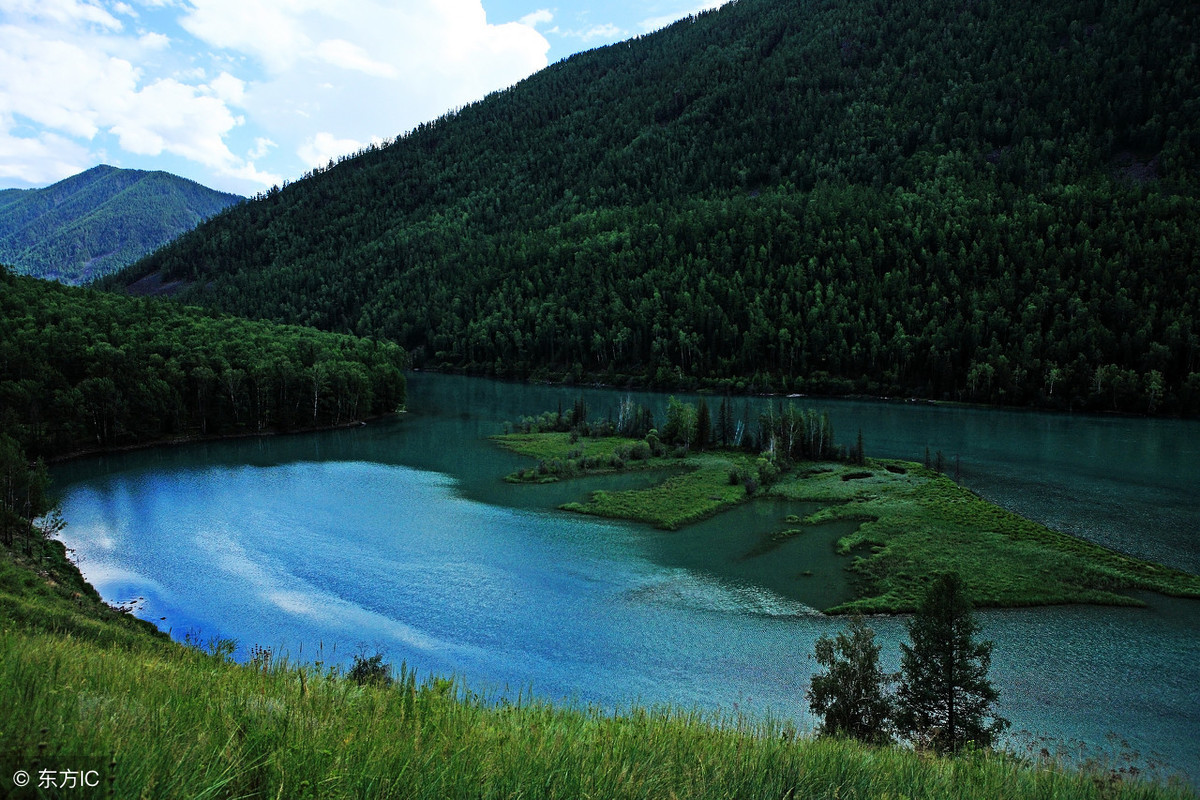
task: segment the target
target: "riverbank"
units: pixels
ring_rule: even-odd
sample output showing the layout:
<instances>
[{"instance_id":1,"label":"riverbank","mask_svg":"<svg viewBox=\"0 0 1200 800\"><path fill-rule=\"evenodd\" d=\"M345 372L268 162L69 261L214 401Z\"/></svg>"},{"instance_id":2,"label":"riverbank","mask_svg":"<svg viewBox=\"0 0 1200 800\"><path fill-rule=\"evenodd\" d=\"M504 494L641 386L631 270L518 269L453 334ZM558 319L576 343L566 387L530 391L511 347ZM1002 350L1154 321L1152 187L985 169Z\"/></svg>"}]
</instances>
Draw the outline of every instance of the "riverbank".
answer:
<instances>
[{"instance_id":1,"label":"riverbank","mask_svg":"<svg viewBox=\"0 0 1200 800\"><path fill-rule=\"evenodd\" d=\"M777 530L760 543L759 554L824 523L842 519L858 522L856 530L835 544L853 578L854 599L823 610L829 613L900 613L914 609L924 585L937 572L959 571L978 606L998 608L1079 603L1114 605L1145 605L1130 592L1146 590L1179 597L1200 598L1200 577L1111 550L1056 531L991 504L939 472L914 462L867 458L861 466L839 462L803 462L781 475L764 476L764 463L740 451L717 450L677 457L668 455L628 458L634 440L611 437L594 439L561 433L495 435L495 444L538 461L538 465L506 476L509 483L538 482L633 469L664 471L664 480L648 488L593 492L585 501L562 504L562 510L647 523L669 531L746 502L764 502L777 498L819 503L825 508L803 519L780 518ZM795 564L798 581L806 565Z\"/></svg>"},{"instance_id":2,"label":"riverbank","mask_svg":"<svg viewBox=\"0 0 1200 800\"><path fill-rule=\"evenodd\" d=\"M818 403L830 400L917 405L945 408L1092 416L1100 418L1157 419L1197 419L1194 415L1175 413L1149 413L1103 408L1090 408L1054 400L1021 404L997 404L969 400L927 397L919 394L862 390L822 391L781 388L768 380L759 384L744 378L696 379L660 382L642 380L635 376L624 376L626 380L616 380L605 374L587 373L578 377L565 372L536 371L524 377L507 374L494 374L486 370L457 369L443 365L413 368L412 372L485 379L502 383L560 388L590 389L659 394L691 394L710 397L789 399L808 399Z\"/></svg>"},{"instance_id":3,"label":"riverbank","mask_svg":"<svg viewBox=\"0 0 1200 800\"><path fill-rule=\"evenodd\" d=\"M381 672L394 680L360 683L338 668L290 662L261 647L245 665L229 661L230 645L216 640L203 649L171 642L150 626L99 603L55 542L37 560L51 563L46 575L39 576L5 547L0 554L0 700L8 712L0 718L0 788L7 798L35 798L41 771L87 770L109 797L242 798L261 797L382 798L517 797L532 790L544 798L739 797L963 797L985 800L1033 797L1180 800L1194 796L1185 786L1144 783L1117 771L1069 769L1050 757L985 750L947 759L905 749L799 735L791 724L667 708L631 707L617 714L533 700L504 701L481 696L447 679L418 679L404 668ZM34 787L18 788L13 779L22 773L34 776Z\"/></svg>"},{"instance_id":4,"label":"riverbank","mask_svg":"<svg viewBox=\"0 0 1200 800\"><path fill-rule=\"evenodd\" d=\"M389 418L407 412L403 409L394 412L355 419L342 423L282 430L249 431L208 435L196 433L173 437L166 437L129 444L97 447L77 450L51 457L45 460L49 464L58 464L89 457L145 450L160 447L171 447L208 442L231 441L269 437L298 435L361 427L371 422Z\"/></svg>"}]
</instances>

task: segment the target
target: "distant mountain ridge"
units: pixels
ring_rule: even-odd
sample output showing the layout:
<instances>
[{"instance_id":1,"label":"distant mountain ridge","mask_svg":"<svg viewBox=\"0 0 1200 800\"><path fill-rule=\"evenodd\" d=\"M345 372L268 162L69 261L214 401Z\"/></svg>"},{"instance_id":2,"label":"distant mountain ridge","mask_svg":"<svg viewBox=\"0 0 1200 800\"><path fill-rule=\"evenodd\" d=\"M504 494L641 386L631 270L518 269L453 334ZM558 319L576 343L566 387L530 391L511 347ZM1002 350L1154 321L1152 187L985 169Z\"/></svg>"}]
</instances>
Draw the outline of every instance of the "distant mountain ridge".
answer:
<instances>
[{"instance_id":1,"label":"distant mountain ridge","mask_svg":"<svg viewBox=\"0 0 1200 800\"><path fill-rule=\"evenodd\" d=\"M734 391L887 395L1079 410L1200 414L1200 49L1200 3L1134 0L737 0L644 37L579 54L381 147L373 147L221 215L122 273L108 285L170 286L180 299L238 314L390 339L410 350L415 366L524 378Z\"/></svg>"},{"instance_id":2,"label":"distant mountain ridge","mask_svg":"<svg viewBox=\"0 0 1200 800\"><path fill-rule=\"evenodd\" d=\"M190 180L161 171L127 170L101 164L45 188L0 190L0 261L20 273L76 285L116 272L230 206L245 199L239 196L210 189Z\"/></svg>"}]
</instances>

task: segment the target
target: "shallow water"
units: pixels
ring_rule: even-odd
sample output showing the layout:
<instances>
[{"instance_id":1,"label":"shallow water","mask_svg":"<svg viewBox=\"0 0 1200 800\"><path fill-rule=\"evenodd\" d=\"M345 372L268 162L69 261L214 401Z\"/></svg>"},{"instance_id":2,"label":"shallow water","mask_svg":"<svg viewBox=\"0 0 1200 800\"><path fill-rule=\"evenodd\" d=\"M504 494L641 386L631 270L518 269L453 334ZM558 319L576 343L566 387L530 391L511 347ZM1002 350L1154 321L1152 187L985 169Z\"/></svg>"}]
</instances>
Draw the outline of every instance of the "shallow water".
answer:
<instances>
[{"instance_id":1,"label":"shallow water","mask_svg":"<svg viewBox=\"0 0 1200 800\"><path fill-rule=\"evenodd\" d=\"M382 652L423 672L453 673L482 691L522 690L618 708L639 700L786 718L811 727L803 693L811 676L813 642L843 624L812 612L847 595L846 577L831 544L842 531L825 525L773 546L771 533L791 527L783 517L813 510L804 504L757 501L675 533L554 511L594 489L644 485L660 476L639 473L538 486L508 486L502 475L530 463L485 441L506 420L574 401L578 391L418 373L410 380L410 413L353 430L213 443L114 455L61 465L54 470L68 526L65 537L86 575L108 601L139 600L136 612L179 638L225 636L282 650L301 659L345 663L355 652ZM1200 567L1195 486L1200 485L1200 426L1190 422L1100 418L848 401L821 401L844 442L862 429L868 453L921 459L927 446L959 460L963 481L990 499L1066 531L1196 572ZM1094 755L1137 752L1136 764L1200 779L1200 602L1148 596L1149 609L1075 607L980 612L984 636L996 641L992 674L1001 692L1001 712L1030 735L1011 738L1011 744ZM901 618L873 619L893 669L904 632ZM597 415L615 407L624 393L587 389L588 403ZM764 400L736 400L735 413L753 416ZM661 395L634 395L643 402L666 407Z\"/></svg>"}]
</instances>

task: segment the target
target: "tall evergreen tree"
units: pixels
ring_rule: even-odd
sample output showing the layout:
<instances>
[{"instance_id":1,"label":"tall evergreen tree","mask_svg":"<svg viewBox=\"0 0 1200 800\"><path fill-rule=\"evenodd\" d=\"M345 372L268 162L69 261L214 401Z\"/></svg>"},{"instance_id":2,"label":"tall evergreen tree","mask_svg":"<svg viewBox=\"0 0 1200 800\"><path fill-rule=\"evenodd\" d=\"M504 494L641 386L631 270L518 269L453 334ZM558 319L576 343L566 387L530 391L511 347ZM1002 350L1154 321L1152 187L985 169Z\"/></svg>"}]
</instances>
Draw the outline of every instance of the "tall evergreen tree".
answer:
<instances>
[{"instance_id":1,"label":"tall evergreen tree","mask_svg":"<svg viewBox=\"0 0 1200 800\"><path fill-rule=\"evenodd\" d=\"M728 396L722 398L718 411L715 432L715 438L720 444L723 447L729 446L734 434L735 426L730 402Z\"/></svg>"},{"instance_id":2,"label":"tall evergreen tree","mask_svg":"<svg viewBox=\"0 0 1200 800\"><path fill-rule=\"evenodd\" d=\"M713 439L712 430L712 421L710 411L705 400L702 396L698 401L696 415L696 428L695 443L696 449L703 450L707 448Z\"/></svg>"},{"instance_id":3,"label":"tall evergreen tree","mask_svg":"<svg viewBox=\"0 0 1200 800\"><path fill-rule=\"evenodd\" d=\"M1008 726L1008 721L995 715L992 708L999 695L987 678L993 643L973 641L978 629L961 579L955 572L937 576L907 627L912 644L901 644L901 678L896 697L898 730L917 743L929 746L940 752L953 752L972 742L981 747L989 747Z\"/></svg>"},{"instance_id":4,"label":"tall evergreen tree","mask_svg":"<svg viewBox=\"0 0 1200 800\"><path fill-rule=\"evenodd\" d=\"M807 696L812 710L822 718L821 733L827 735L845 735L873 743L890 742L890 721L892 706L887 690L892 678L883 672L879 664L880 646L875 643L873 630L867 627L861 615L851 619L849 632L841 632L833 639L823 635L816 643L815 659L826 671L813 677Z\"/></svg>"}]
</instances>

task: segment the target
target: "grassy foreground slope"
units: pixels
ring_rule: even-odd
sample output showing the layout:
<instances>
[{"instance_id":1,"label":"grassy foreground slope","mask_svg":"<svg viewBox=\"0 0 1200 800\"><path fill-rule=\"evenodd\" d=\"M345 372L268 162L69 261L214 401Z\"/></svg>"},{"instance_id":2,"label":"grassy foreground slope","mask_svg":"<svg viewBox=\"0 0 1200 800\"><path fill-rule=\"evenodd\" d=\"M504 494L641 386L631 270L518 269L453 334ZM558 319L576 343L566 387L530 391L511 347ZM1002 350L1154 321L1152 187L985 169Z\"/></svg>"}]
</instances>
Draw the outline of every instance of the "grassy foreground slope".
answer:
<instances>
[{"instance_id":1,"label":"grassy foreground slope","mask_svg":"<svg viewBox=\"0 0 1200 800\"><path fill-rule=\"evenodd\" d=\"M83 754L102 779L101 789L117 798L571 798L903 798L1146 798L1192 797L1181 787L1125 782L1117 775L1083 774L990 751L947 760L898 748L874 748L847 741L797 736L792 728L765 721L721 720L683 711L632 709L617 715L534 702L488 702L440 679L418 682L407 672L391 686L358 684L323 666L280 663L264 656L246 666L230 663L218 647L209 653L168 641L90 598L52 598L11 550L0 551L0 706L0 794L14 798L41 796L12 787L14 770L61 769ZM80 604L66 618L62 602ZM58 570L70 570L59 550Z\"/></svg>"},{"instance_id":2,"label":"grassy foreground slope","mask_svg":"<svg viewBox=\"0 0 1200 800\"><path fill-rule=\"evenodd\" d=\"M648 488L593 492L587 501L562 505L565 510L643 522L671 530L744 502L782 498L826 504L825 508L803 520L779 520L779 530L754 551L773 548L790 536L805 535L807 527L839 519L859 521L858 529L836 543L855 579L855 599L827 610L836 613L913 611L929 579L940 572L959 572L977 605L999 607L1079 603L1142 605L1129 591L1150 590L1177 596L1200 597L1200 576L1137 559L1055 531L991 504L942 474L916 463L868 458L862 466L840 462L804 462L768 481L762 477L772 466L741 451L727 449L693 453L681 458L663 455L629 460L632 439L582 437L572 443L570 433L546 433L493 436L498 445L539 460L538 466L509 475L510 482L530 482L633 468L670 470L662 482ZM754 489L748 492L743 480L749 475ZM806 566L795 564L798 575Z\"/></svg>"}]
</instances>

